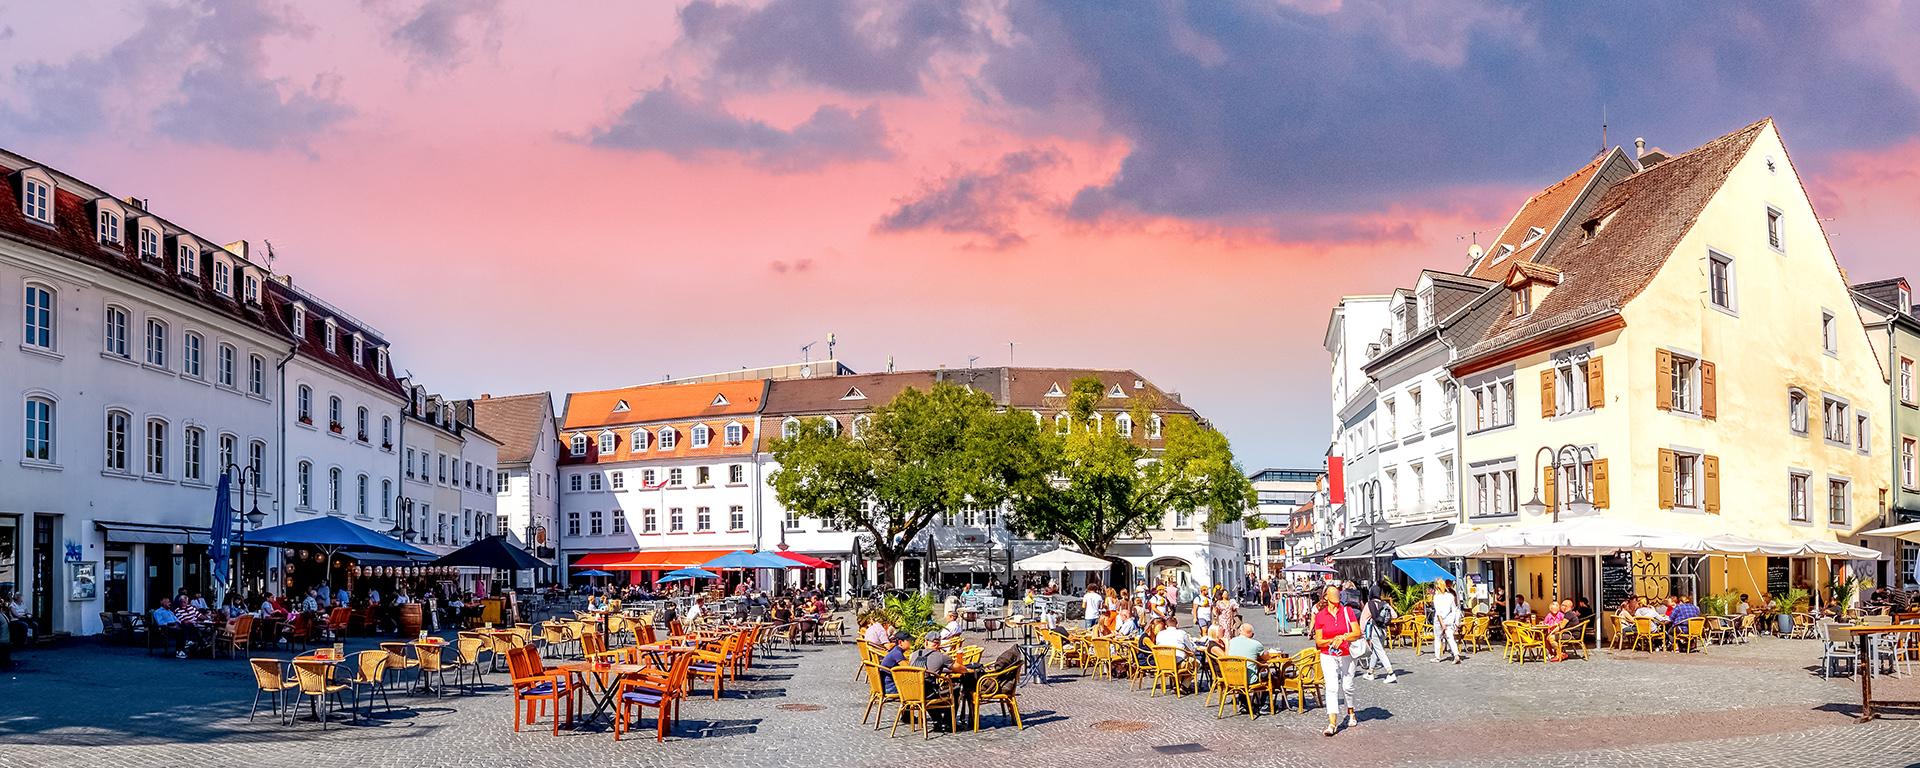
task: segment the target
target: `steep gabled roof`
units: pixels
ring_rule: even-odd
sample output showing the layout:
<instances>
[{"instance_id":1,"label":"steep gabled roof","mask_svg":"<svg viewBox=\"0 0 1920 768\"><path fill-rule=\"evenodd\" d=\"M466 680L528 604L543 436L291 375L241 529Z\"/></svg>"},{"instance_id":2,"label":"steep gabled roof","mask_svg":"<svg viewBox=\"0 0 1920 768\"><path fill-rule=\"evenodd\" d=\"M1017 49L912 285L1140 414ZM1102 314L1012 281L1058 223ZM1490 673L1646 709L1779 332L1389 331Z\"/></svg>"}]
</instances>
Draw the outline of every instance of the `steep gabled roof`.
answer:
<instances>
[{"instance_id":1,"label":"steep gabled roof","mask_svg":"<svg viewBox=\"0 0 1920 768\"><path fill-rule=\"evenodd\" d=\"M755 413L760 410L766 380L753 379L744 381L702 382L679 384L658 384L588 392L567 394L561 429L567 431L669 420ZM621 401L628 403L628 411L615 411Z\"/></svg>"},{"instance_id":2,"label":"steep gabled roof","mask_svg":"<svg viewBox=\"0 0 1920 768\"><path fill-rule=\"evenodd\" d=\"M1559 271L1564 279L1528 315L1516 318L1509 311L1493 321L1485 335L1460 354L1461 363L1534 336L1573 327L1618 311L1647 287L1731 171L1771 120L1764 119L1626 178L1603 192L1585 216L1589 222L1603 222L1589 240L1583 235L1559 238L1536 262Z\"/></svg>"},{"instance_id":3,"label":"steep gabled roof","mask_svg":"<svg viewBox=\"0 0 1920 768\"><path fill-rule=\"evenodd\" d=\"M537 393L496 397L488 395L468 401L473 407L475 426L494 438L501 444L497 461L504 466L531 462L546 421L552 412L551 396L547 393Z\"/></svg>"},{"instance_id":4,"label":"steep gabled roof","mask_svg":"<svg viewBox=\"0 0 1920 768\"><path fill-rule=\"evenodd\" d=\"M1578 200L1581 193L1612 152L1603 152L1569 176L1547 187L1527 200L1497 238L1490 242L1485 253L1469 270L1468 276L1488 280L1500 280L1511 263L1536 259L1547 235L1552 232L1567 212ZM1505 245L1514 251L1496 264L1495 257ZM1541 234L1535 239L1529 240L1529 233L1537 228Z\"/></svg>"}]
</instances>

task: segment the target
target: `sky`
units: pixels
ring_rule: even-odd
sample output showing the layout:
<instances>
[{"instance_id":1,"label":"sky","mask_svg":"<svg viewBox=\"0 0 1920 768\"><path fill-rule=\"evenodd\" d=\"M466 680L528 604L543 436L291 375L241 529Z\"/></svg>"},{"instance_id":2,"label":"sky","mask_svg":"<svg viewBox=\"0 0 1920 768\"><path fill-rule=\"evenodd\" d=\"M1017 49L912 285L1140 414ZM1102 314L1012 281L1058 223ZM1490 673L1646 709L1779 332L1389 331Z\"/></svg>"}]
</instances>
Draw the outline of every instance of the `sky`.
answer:
<instances>
[{"instance_id":1,"label":"sky","mask_svg":"<svg viewBox=\"0 0 1920 768\"><path fill-rule=\"evenodd\" d=\"M1774 116L1852 280L1920 274L1907 234L1920 198L1920 10L1893 2L1700 4L1343 0L804 0L538 3L507 0L361 0L337 3L0 0L0 144L122 196L147 197L153 210L215 242L272 242L278 271L386 334L399 367L448 395L589 390L796 360L835 334L838 358L859 371L1004 364L1130 368L1181 396L1227 434L1245 467L1321 465L1331 427L1325 321L1338 296L1410 287L1420 268L1463 270L1469 244L1493 236L1528 195L1586 163L1606 142L1682 151L1765 116Z\"/></svg>"}]
</instances>

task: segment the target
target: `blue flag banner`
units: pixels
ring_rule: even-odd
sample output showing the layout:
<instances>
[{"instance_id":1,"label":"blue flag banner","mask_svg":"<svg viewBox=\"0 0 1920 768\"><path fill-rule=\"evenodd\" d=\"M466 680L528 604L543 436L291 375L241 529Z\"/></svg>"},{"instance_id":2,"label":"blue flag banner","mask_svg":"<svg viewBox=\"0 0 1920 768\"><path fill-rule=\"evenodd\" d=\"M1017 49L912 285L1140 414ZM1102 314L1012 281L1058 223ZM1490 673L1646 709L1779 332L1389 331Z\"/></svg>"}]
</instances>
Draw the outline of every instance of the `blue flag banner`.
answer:
<instances>
[{"instance_id":1,"label":"blue flag banner","mask_svg":"<svg viewBox=\"0 0 1920 768\"><path fill-rule=\"evenodd\" d=\"M215 507L209 529L211 545L209 553L212 560L212 566L215 583L224 586L228 578L230 554L230 538L233 525L230 498L230 477L224 472L220 478L216 492Z\"/></svg>"}]
</instances>

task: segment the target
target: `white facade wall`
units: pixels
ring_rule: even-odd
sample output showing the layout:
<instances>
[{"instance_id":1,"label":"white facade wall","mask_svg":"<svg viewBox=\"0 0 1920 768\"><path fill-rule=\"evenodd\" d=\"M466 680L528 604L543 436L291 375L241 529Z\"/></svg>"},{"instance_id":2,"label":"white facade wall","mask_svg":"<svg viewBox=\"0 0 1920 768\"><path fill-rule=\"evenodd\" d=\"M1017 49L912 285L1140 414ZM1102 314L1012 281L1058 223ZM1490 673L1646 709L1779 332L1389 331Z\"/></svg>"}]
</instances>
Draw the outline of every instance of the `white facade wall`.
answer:
<instances>
[{"instance_id":1,"label":"white facade wall","mask_svg":"<svg viewBox=\"0 0 1920 768\"><path fill-rule=\"evenodd\" d=\"M753 549L773 546L771 539L762 535L767 528L754 514L757 502L753 474L753 461L746 455L702 460L636 461L567 466L560 469L560 534L568 552L703 549ZM742 476L738 483L730 479L735 465ZM651 474L651 484L665 484L651 490L644 488ZM700 470L706 469L707 483L699 482ZM680 482L670 480L678 469Z\"/></svg>"},{"instance_id":2,"label":"white facade wall","mask_svg":"<svg viewBox=\"0 0 1920 768\"><path fill-rule=\"evenodd\" d=\"M1445 369L1445 348L1436 341L1432 347L1380 374L1375 412L1381 438L1376 460L1381 518L1388 525L1449 519L1458 514L1456 479L1458 437L1450 376Z\"/></svg>"},{"instance_id":3,"label":"white facade wall","mask_svg":"<svg viewBox=\"0 0 1920 768\"><path fill-rule=\"evenodd\" d=\"M286 441L284 483L290 513L270 524L303 520L319 514L332 514L385 535L396 523L396 499L402 491L400 429L404 400L398 395L341 372L324 363L297 354L285 365L286 393L283 408L286 420ZM331 402L339 400L341 430L332 431ZM363 411L367 422L365 440L361 439L359 420ZM303 415L302 392L310 399Z\"/></svg>"},{"instance_id":4,"label":"white facade wall","mask_svg":"<svg viewBox=\"0 0 1920 768\"><path fill-rule=\"evenodd\" d=\"M543 545L538 539L538 531L544 530L547 542L558 543L559 500L557 435L549 413L541 422L540 430L531 459L524 465L498 465L496 469L495 508L499 521L507 527L504 533L530 550Z\"/></svg>"}]
</instances>

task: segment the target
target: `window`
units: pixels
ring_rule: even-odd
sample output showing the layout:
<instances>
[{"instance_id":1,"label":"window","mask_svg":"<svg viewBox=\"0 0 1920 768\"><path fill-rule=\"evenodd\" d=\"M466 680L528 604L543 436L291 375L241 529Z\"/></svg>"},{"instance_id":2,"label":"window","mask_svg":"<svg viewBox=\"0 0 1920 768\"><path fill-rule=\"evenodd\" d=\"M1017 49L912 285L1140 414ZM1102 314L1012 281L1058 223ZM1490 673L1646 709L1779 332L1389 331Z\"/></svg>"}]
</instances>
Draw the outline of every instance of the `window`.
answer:
<instances>
[{"instance_id":1,"label":"window","mask_svg":"<svg viewBox=\"0 0 1920 768\"><path fill-rule=\"evenodd\" d=\"M327 353L331 354L337 352L337 338L338 334L336 321L332 318L327 318L324 323L324 336L323 340L324 348Z\"/></svg>"},{"instance_id":2,"label":"window","mask_svg":"<svg viewBox=\"0 0 1920 768\"><path fill-rule=\"evenodd\" d=\"M659 449L666 451L670 451L675 450L677 443L677 431L672 427L662 427L659 432L658 437Z\"/></svg>"},{"instance_id":3,"label":"window","mask_svg":"<svg viewBox=\"0 0 1920 768\"><path fill-rule=\"evenodd\" d=\"M838 420L831 416L821 418L821 426L829 436L838 436L840 432L840 426Z\"/></svg>"},{"instance_id":4,"label":"window","mask_svg":"<svg viewBox=\"0 0 1920 768\"><path fill-rule=\"evenodd\" d=\"M1789 508L1790 520L1796 522L1810 522L1809 509L1809 476L1802 473L1792 473L1789 478Z\"/></svg>"},{"instance_id":5,"label":"window","mask_svg":"<svg viewBox=\"0 0 1920 768\"><path fill-rule=\"evenodd\" d=\"M679 467L674 467L668 469L668 475L667 484L676 487L683 485L683 469Z\"/></svg>"},{"instance_id":6,"label":"window","mask_svg":"<svg viewBox=\"0 0 1920 768\"><path fill-rule=\"evenodd\" d=\"M337 433L342 431L343 408L342 401L338 396L329 396L329 425L331 430Z\"/></svg>"},{"instance_id":7,"label":"window","mask_svg":"<svg viewBox=\"0 0 1920 768\"><path fill-rule=\"evenodd\" d=\"M692 447L696 449L704 448L708 447L711 429L703 424L694 426L692 433Z\"/></svg>"},{"instance_id":8,"label":"window","mask_svg":"<svg viewBox=\"0 0 1920 768\"><path fill-rule=\"evenodd\" d=\"M187 427L183 433L183 480L199 482L204 481L203 461L204 439L204 431L196 427Z\"/></svg>"},{"instance_id":9,"label":"window","mask_svg":"<svg viewBox=\"0 0 1920 768\"><path fill-rule=\"evenodd\" d=\"M383 415L381 432L382 440L382 446L384 449L391 450L392 444L392 417Z\"/></svg>"},{"instance_id":10,"label":"window","mask_svg":"<svg viewBox=\"0 0 1920 768\"><path fill-rule=\"evenodd\" d=\"M641 475L641 483L643 487L649 489L657 487L656 476L655 470L651 469L643 469Z\"/></svg>"},{"instance_id":11,"label":"window","mask_svg":"<svg viewBox=\"0 0 1920 768\"><path fill-rule=\"evenodd\" d=\"M727 446L738 446L742 444L744 439L744 429L743 425L736 423L730 423L725 426L724 431L724 444Z\"/></svg>"},{"instance_id":12,"label":"window","mask_svg":"<svg viewBox=\"0 0 1920 768\"><path fill-rule=\"evenodd\" d=\"M1916 395L1916 384L1915 361L1910 358L1902 358L1899 363L1899 390L1901 402L1912 405L1920 400L1920 395Z\"/></svg>"},{"instance_id":13,"label":"window","mask_svg":"<svg viewBox=\"0 0 1920 768\"><path fill-rule=\"evenodd\" d=\"M1476 431L1508 426L1514 424L1514 380L1510 377L1483 382L1471 387L1474 399L1474 427Z\"/></svg>"},{"instance_id":14,"label":"window","mask_svg":"<svg viewBox=\"0 0 1920 768\"><path fill-rule=\"evenodd\" d=\"M1782 237L1783 231L1783 212L1769 206L1766 210L1766 222L1768 245L1777 251L1784 251L1784 246Z\"/></svg>"},{"instance_id":15,"label":"window","mask_svg":"<svg viewBox=\"0 0 1920 768\"><path fill-rule=\"evenodd\" d=\"M1699 456L1694 454L1674 453L1673 497L1677 507L1700 507L1698 495Z\"/></svg>"},{"instance_id":16,"label":"window","mask_svg":"<svg viewBox=\"0 0 1920 768\"><path fill-rule=\"evenodd\" d=\"M1429 290L1420 292L1417 296L1419 330L1424 330L1434 325L1434 313L1433 292Z\"/></svg>"},{"instance_id":17,"label":"window","mask_svg":"<svg viewBox=\"0 0 1920 768\"><path fill-rule=\"evenodd\" d=\"M388 351L384 346L376 349L376 371L379 376L388 376Z\"/></svg>"},{"instance_id":18,"label":"window","mask_svg":"<svg viewBox=\"0 0 1920 768\"><path fill-rule=\"evenodd\" d=\"M166 473L167 425L165 421L158 419L149 419L146 423L146 475L163 478Z\"/></svg>"},{"instance_id":19,"label":"window","mask_svg":"<svg viewBox=\"0 0 1920 768\"><path fill-rule=\"evenodd\" d=\"M255 275L248 274L245 279L245 292L244 297L246 303L253 304L258 304L258 290L259 286L258 279Z\"/></svg>"},{"instance_id":20,"label":"window","mask_svg":"<svg viewBox=\"0 0 1920 768\"><path fill-rule=\"evenodd\" d=\"M650 434L644 429L634 429L630 435L630 452L638 452L647 450L650 440L649 441Z\"/></svg>"},{"instance_id":21,"label":"window","mask_svg":"<svg viewBox=\"0 0 1920 768\"><path fill-rule=\"evenodd\" d=\"M1477 514L1483 516L1494 516L1513 515L1518 513L1515 491L1517 476L1516 469L1510 465L1477 471L1472 478Z\"/></svg>"},{"instance_id":22,"label":"window","mask_svg":"<svg viewBox=\"0 0 1920 768\"><path fill-rule=\"evenodd\" d=\"M1391 441L1397 439L1397 431L1398 417L1396 403L1393 398L1389 397L1383 399L1381 404L1383 416L1384 428L1383 440Z\"/></svg>"},{"instance_id":23,"label":"window","mask_svg":"<svg viewBox=\"0 0 1920 768\"><path fill-rule=\"evenodd\" d=\"M570 454L575 457L583 457L587 452L588 441L585 435L576 434L570 438Z\"/></svg>"},{"instance_id":24,"label":"window","mask_svg":"<svg viewBox=\"0 0 1920 768\"><path fill-rule=\"evenodd\" d=\"M1689 413L1697 413L1698 406L1695 385L1695 375L1698 365L1696 360L1678 355L1670 355L1671 362L1669 366L1671 409Z\"/></svg>"},{"instance_id":25,"label":"window","mask_svg":"<svg viewBox=\"0 0 1920 768\"><path fill-rule=\"evenodd\" d=\"M990 528L995 527L998 522L998 507L992 507L991 506L982 510L982 521L984 526Z\"/></svg>"},{"instance_id":26,"label":"window","mask_svg":"<svg viewBox=\"0 0 1920 768\"><path fill-rule=\"evenodd\" d=\"M150 317L146 323L145 346L145 360L148 365L163 367L167 365L166 357L167 349L167 327L164 322Z\"/></svg>"},{"instance_id":27,"label":"window","mask_svg":"<svg viewBox=\"0 0 1920 768\"><path fill-rule=\"evenodd\" d=\"M603 455L609 455L615 452L616 439L614 433L610 432L604 432L599 437L599 453Z\"/></svg>"},{"instance_id":28,"label":"window","mask_svg":"<svg viewBox=\"0 0 1920 768\"><path fill-rule=\"evenodd\" d=\"M581 535L580 517L580 513L576 511L571 511L567 513L567 535L571 537L577 537Z\"/></svg>"},{"instance_id":29,"label":"window","mask_svg":"<svg viewBox=\"0 0 1920 768\"><path fill-rule=\"evenodd\" d=\"M588 485L588 490L596 492L601 491L603 486L603 478L598 472L587 475Z\"/></svg>"},{"instance_id":30,"label":"window","mask_svg":"<svg viewBox=\"0 0 1920 768\"><path fill-rule=\"evenodd\" d=\"M369 427L369 413L367 407L361 406L356 409L356 428L357 439L361 442L367 442L369 438L368 425Z\"/></svg>"},{"instance_id":31,"label":"window","mask_svg":"<svg viewBox=\"0 0 1920 768\"><path fill-rule=\"evenodd\" d=\"M696 531L707 532L712 531L712 517L710 508L705 506L696 507Z\"/></svg>"},{"instance_id":32,"label":"window","mask_svg":"<svg viewBox=\"0 0 1920 768\"><path fill-rule=\"evenodd\" d=\"M1070 416L1065 412L1058 412L1054 418L1055 430L1056 434L1061 435L1066 435L1070 430Z\"/></svg>"},{"instance_id":33,"label":"window","mask_svg":"<svg viewBox=\"0 0 1920 768\"><path fill-rule=\"evenodd\" d=\"M1709 280L1709 299L1714 306L1729 311L1734 310L1733 287L1733 265L1731 257L1715 252L1709 252L1708 276Z\"/></svg>"},{"instance_id":34,"label":"window","mask_svg":"<svg viewBox=\"0 0 1920 768\"><path fill-rule=\"evenodd\" d=\"M1920 488L1920 466L1916 454L1920 452L1915 438L1903 437L1901 441L1901 451L1900 458L1902 485L1906 488L1911 489Z\"/></svg>"},{"instance_id":35,"label":"window","mask_svg":"<svg viewBox=\"0 0 1920 768\"><path fill-rule=\"evenodd\" d=\"M509 489L510 481L510 472L496 472L496 485L500 490L505 491Z\"/></svg>"},{"instance_id":36,"label":"window","mask_svg":"<svg viewBox=\"0 0 1920 768\"><path fill-rule=\"evenodd\" d=\"M369 481L367 475L361 474L356 477L356 497L357 501L356 508L357 514L365 518L368 514Z\"/></svg>"},{"instance_id":37,"label":"window","mask_svg":"<svg viewBox=\"0 0 1920 768\"><path fill-rule=\"evenodd\" d=\"M1452 457L1444 456L1439 458L1441 472L1443 479L1443 502L1453 502L1455 494L1455 480L1453 472L1454 462Z\"/></svg>"},{"instance_id":38,"label":"window","mask_svg":"<svg viewBox=\"0 0 1920 768\"><path fill-rule=\"evenodd\" d=\"M334 513L339 513L341 509L341 494L342 470L337 467L329 469L329 485L330 501L329 510Z\"/></svg>"},{"instance_id":39,"label":"window","mask_svg":"<svg viewBox=\"0 0 1920 768\"><path fill-rule=\"evenodd\" d=\"M646 508L642 510L642 533L652 534L658 531L656 510L652 508Z\"/></svg>"},{"instance_id":40,"label":"window","mask_svg":"<svg viewBox=\"0 0 1920 768\"><path fill-rule=\"evenodd\" d=\"M249 443L249 467L252 471L254 477L259 478L259 482L264 484L267 476L266 469L266 445L263 441L255 440Z\"/></svg>"},{"instance_id":41,"label":"window","mask_svg":"<svg viewBox=\"0 0 1920 768\"><path fill-rule=\"evenodd\" d=\"M669 508L669 533L679 533L684 532L684 516L682 508L677 507Z\"/></svg>"},{"instance_id":42,"label":"window","mask_svg":"<svg viewBox=\"0 0 1920 768\"><path fill-rule=\"evenodd\" d=\"M1122 413L1115 416L1116 431L1120 436L1129 438L1133 436L1133 427L1132 418L1127 413Z\"/></svg>"},{"instance_id":43,"label":"window","mask_svg":"<svg viewBox=\"0 0 1920 768\"><path fill-rule=\"evenodd\" d=\"M54 349L54 295L51 289L38 284L26 284L24 299L23 342L28 346L48 351Z\"/></svg>"},{"instance_id":44,"label":"window","mask_svg":"<svg viewBox=\"0 0 1920 768\"><path fill-rule=\"evenodd\" d=\"M603 512L600 510L593 510L589 512L589 535L596 536L603 535Z\"/></svg>"},{"instance_id":45,"label":"window","mask_svg":"<svg viewBox=\"0 0 1920 768\"><path fill-rule=\"evenodd\" d=\"M728 466L728 482L732 484L741 484L745 482L744 473L744 465L740 464L733 464Z\"/></svg>"},{"instance_id":46,"label":"window","mask_svg":"<svg viewBox=\"0 0 1920 768\"><path fill-rule=\"evenodd\" d=\"M710 467L704 466L695 467L696 485L705 486L710 484L711 477L710 472Z\"/></svg>"},{"instance_id":47,"label":"window","mask_svg":"<svg viewBox=\"0 0 1920 768\"><path fill-rule=\"evenodd\" d=\"M265 397L265 359L258 354L249 356L249 393L256 397Z\"/></svg>"},{"instance_id":48,"label":"window","mask_svg":"<svg viewBox=\"0 0 1920 768\"><path fill-rule=\"evenodd\" d=\"M611 490L617 491L624 490L625 486L624 477L624 472L615 470L608 473L609 483Z\"/></svg>"},{"instance_id":49,"label":"window","mask_svg":"<svg viewBox=\"0 0 1920 768\"><path fill-rule=\"evenodd\" d=\"M391 519L392 515L392 482L388 479L383 479L381 487L381 519Z\"/></svg>"},{"instance_id":50,"label":"window","mask_svg":"<svg viewBox=\"0 0 1920 768\"><path fill-rule=\"evenodd\" d=\"M1516 318L1524 317L1530 314L1532 309L1531 292L1529 286L1523 285L1514 290L1513 303L1513 313Z\"/></svg>"},{"instance_id":51,"label":"window","mask_svg":"<svg viewBox=\"0 0 1920 768\"><path fill-rule=\"evenodd\" d=\"M406 452L405 475L410 479L415 477L414 462L415 464L415 450L409 447Z\"/></svg>"},{"instance_id":52,"label":"window","mask_svg":"<svg viewBox=\"0 0 1920 768\"><path fill-rule=\"evenodd\" d=\"M569 475L568 481L569 485L568 491L577 492L583 490L583 478L580 474Z\"/></svg>"},{"instance_id":53,"label":"window","mask_svg":"<svg viewBox=\"0 0 1920 768\"><path fill-rule=\"evenodd\" d=\"M1855 434L1857 447L1861 453L1870 453L1872 442L1870 417L1865 414L1856 414L1856 429Z\"/></svg>"},{"instance_id":54,"label":"window","mask_svg":"<svg viewBox=\"0 0 1920 768\"><path fill-rule=\"evenodd\" d=\"M1408 407L1409 425L1411 430L1417 433L1423 429L1422 404L1421 390L1417 387L1409 388L1408 395L1409 403Z\"/></svg>"},{"instance_id":55,"label":"window","mask_svg":"<svg viewBox=\"0 0 1920 768\"><path fill-rule=\"evenodd\" d=\"M106 471L123 473L128 471L128 445L129 417L125 412L110 411L106 414L105 427L105 451L104 462Z\"/></svg>"},{"instance_id":56,"label":"window","mask_svg":"<svg viewBox=\"0 0 1920 768\"><path fill-rule=\"evenodd\" d=\"M230 434L221 434L218 441L218 466L223 469L228 466L237 463L237 438Z\"/></svg>"},{"instance_id":57,"label":"window","mask_svg":"<svg viewBox=\"0 0 1920 768\"><path fill-rule=\"evenodd\" d=\"M871 419L869 415L862 414L854 416L851 422L851 436L855 439L859 439L871 428Z\"/></svg>"},{"instance_id":58,"label":"window","mask_svg":"<svg viewBox=\"0 0 1920 768\"><path fill-rule=\"evenodd\" d=\"M213 283L215 293L224 297L230 295L231 287L230 267L224 262L215 260L214 265L214 279Z\"/></svg>"},{"instance_id":59,"label":"window","mask_svg":"<svg viewBox=\"0 0 1920 768\"><path fill-rule=\"evenodd\" d=\"M312 389L307 385L302 384L297 387L296 394L297 419L301 424L312 425Z\"/></svg>"},{"instance_id":60,"label":"window","mask_svg":"<svg viewBox=\"0 0 1920 768\"><path fill-rule=\"evenodd\" d=\"M1553 373L1553 398L1555 415L1565 415L1590 410L1589 383L1590 359L1568 355L1557 360Z\"/></svg>"},{"instance_id":61,"label":"window","mask_svg":"<svg viewBox=\"0 0 1920 768\"><path fill-rule=\"evenodd\" d=\"M192 274L192 266L197 263L196 252L192 246L183 242L176 245L176 257L177 269L183 274ZM157 263L161 260L156 246L155 252L149 258L144 253L142 257Z\"/></svg>"},{"instance_id":62,"label":"window","mask_svg":"<svg viewBox=\"0 0 1920 768\"><path fill-rule=\"evenodd\" d=\"M300 508L311 508L312 463L304 460L297 464L297 503Z\"/></svg>"},{"instance_id":63,"label":"window","mask_svg":"<svg viewBox=\"0 0 1920 768\"><path fill-rule=\"evenodd\" d=\"M203 377L203 341L201 336L195 333L190 332L183 335L182 374L198 379Z\"/></svg>"},{"instance_id":64,"label":"window","mask_svg":"<svg viewBox=\"0 0 1920 768\"><path fill-rule=\"evenodd\" d=\"M782 421L781 435L784 440L793 440L798 436L800 428L800 420L791 416Z\"/></svg>"},{"instance_id":65,"label":"window","mask_svg":"<svg viewBox=\"0 0 1920 768\"><path fill-rule=\"evenodd\" d=\"M1838 348L1836 319L1834 314L1823 310L1821 318L1821 327L1823 350L1830 355L1837 355Z\"/></svg>"},{"instance_id":66,"label":"window","mask_svg":"<svg viewBox=\"0 0 1920 768\"><path fill-rule=\"evenodd\" d=\"M1827 505L1828 509L1828 524L1833 525L1846 525L1850 517L1850 483L1842 479L1829 478L1828 483Z\"/></svg>"},{"instance_id":67,"label":"window","mask_svg":"<svg viewBox=\"0 0 1920 768\"><path fill-rule=\"evenodd\" d=\"M799 513L789 508L785 513L783 524L784 530L791 531L797 531L801 530L801 523Z\"/></svg>"},{"instance_id":68,"label":"window","mask_svg":"<svg viewBox=\"0 0 1920 768\"><path fill-rule=\"evenodd\" d=\"M236 361L237 353L233 345L221 344L218 349L217 373L219 385L230 388L235 387L236 377Z\"/></svg>"},{"instance_id":69,"label":"window","mask_svg":"<svg viewBox=\"0 0 1920 768\"><path fill-rule=\"evenodd\" d=\"M616 509L611 511L610 515L612 519L612 532L615 534L623 534L627 533L627 522L624 514L622 510Z\"/></svg>"},{"instance_id":70,"label":"window","mask_svg":"<svg viewBox=\"0 0 1920 768\"><path fill-rule=\"evenodd\" d=\"M364 344L364 339L357 331L352 338L351 351L353 362L357 365L365 365Z\"/></svg>"},{"instance_id":71,"label":"window","mask_svg":"<svg viewBox=\"0 0 1920 768\"><path fill-rule=\"evenodd\" d=\"M1162 432L1162 417L1158 414L1151 414L1149 418L1147 438L1156 440L1161 438Z\"/></svg>"},{"instance_id":72,"label":"window","mask_svg":"<svg viewBox=\"0 0 1920 768\"><path fill-rule=\"evenodd\" d=\"M130 359L128 340L128 312L120 307L108 305L105 311L105 325L103 333L105 353L115 356Z\"/></svg>"},{"instance_id":73,"label":"window","mask_svg":"<svg viewBox=\"0 0 1920 768\"><path fill-rule=\"evenodd\" d=\"M103 209L98 211L97 222L97 233L99 241L104 244L111 244L118 245L121 241L121 216L111 211Z\"/></svg>"},{"instance_id":74,"label":"window","mask_svg":"<svg viewBox=\"0 0 1920 768\"><path fill-rule=\"evenodd\" d=\"M31 218L44 223L52 223L53 215L50 203L50 189L44 182L29 178L24 180L22 195L22 209L24 214Z\"/></svg>"},{"instance_id":75,"label":"window","mask_svg":"<svg viewBox=\"0 0 1920 768\"><path fill-rule=\"evenodd\" d=\"M1795 388L1789 390L1789 425L1791 430L1798 434L1805 435L1808 431L1808 404L1807 397L1803 391Z\"/></svg>"},{"instance_id":76,"label":"window","mask_svg":"<svg viewBox=\"0 0 1920 768\"><path fill-rule=\"evenodd\" d=\"M1841 446L1849 446L1849 404L1826 395L1823 399L1823 416L1824 438L1828 443Z\"/></svg>"},{"instance_id":77,"label":"window","mask_svg":"<svg viewBox=\"0 0 1920 768\"><path fill-rule=\"evenodd\" d=\"M745 530L745 518L744 507L739 505L734 505L729 507L729 530Z\"/></svg>"}]
</instances>

